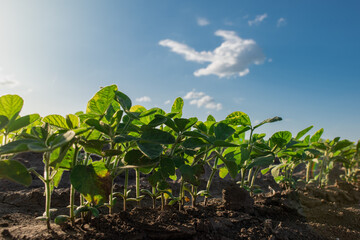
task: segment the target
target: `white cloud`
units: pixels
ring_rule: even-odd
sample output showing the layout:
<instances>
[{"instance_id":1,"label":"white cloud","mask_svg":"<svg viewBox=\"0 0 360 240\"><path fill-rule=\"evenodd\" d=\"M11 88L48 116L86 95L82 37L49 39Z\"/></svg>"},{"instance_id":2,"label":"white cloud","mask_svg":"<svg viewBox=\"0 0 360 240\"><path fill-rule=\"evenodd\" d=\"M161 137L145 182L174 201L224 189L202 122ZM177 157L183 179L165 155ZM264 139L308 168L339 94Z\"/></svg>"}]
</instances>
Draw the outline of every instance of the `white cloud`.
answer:
<instances>
[{"instance_id":1,"label":"white cloud","mask_svg":"<svg viewBox=\"0 0 360 240\"><path fill-rule=\"evenodd\" d=\"M172 101L168 100L163 103L166 105L167 105L171 103L171 102Z\"/></svg>"},{"instance_id":2,"label":"white cloud","mask_svg":"<svg viewBox=\"0 0 360 240\"><path fill-rule=\"evenodd\" d=\"M213 98L213 97L210 96L205 94L204 92L196 92L195 90L191 90L193 91L188 92L183 98L187 100L191 100L190 103L192 105L196 105L198 108L203 107L207 109L214 109L218 111L222 109L222 104L220 103L216 103Z\"/></svg>"},{"instance_id":3,"label":"white cloud","mask_svg":"<svg viewBox=\"0 0 360 240\"><path fill-rule=\"evenodd\" d=\"M3 68L0 67L0 87L11 88L13 88L19 85L20 83L18 82L13 74L4 74L3 72Z\"/></svg>"},{"instance_id":4,"label":"white cloud","mask_svg":"<svg viewBox=\"0 0 360 240\"><path fill-rule=\"evenodd\" d=\"M198 18L197 19L197 24L200 26L206 26L210 24L210 23L206 18L202 18L200 17Z\"/></svg>"},{"instance_id":5,"label":"white cloud","mask_svg":"<svg viewBox=\"0 0 360 240\"><path fill-rule=\"evenodd\" d=\"M281 27L286 25L287 23L285 18L279 18L277 22L277 27Z\"/></svg>"},{"instance_id":6,"label":"white cloud","mask_svg":"<svg viewBox=\"0 0 360 240\"><path fill-rule=\"evenodd\" d=\"M271 58L269 58L268 61L270 63L274 60Z\"/></svg>"},{"instance_id":7,"label":"white cloud","mask_svg":"<svg viewBox=\"0 0 360 240\"><path fill-rule=\"evenodd\" d=\"M151 98L147 96L142 96L144 97L136 98L137 103L138 102L151 102Z\"/></svg>"},{"instance_id":8,"label":"white cloud","mask_svg":"<svg viewBox=\"0 0 360 240\"><path fill-rule=\"evenodd\" d=\"M212 51L203 51L199 52L185 44L168 39L160 40L159 45L170 48L172 52L182 55L187 61L192 61L200 63L211 62L205 68L201 68L194 72L194 76L204 76L213 74L222 77L229 77L234 75L243 76L249 73L249 65L254 64L260 64L266 59L259 47L253 39L242 39L233 31L219 30L215 32L215 36L219 36L224 39L223 43Z\"/></svg>"},{"instance_id":9,"label":"white cloud","mask_svg":"<svg viewBox=\"0 0 360 240\"><path fill-rule=\"evenodd\" d=\"M260 24L262 21L266 19L268 15L265 13L261 15L257 15L254 20L249 20L248 22L249 26L256 25Z\"/></svg>"}]
</instances>

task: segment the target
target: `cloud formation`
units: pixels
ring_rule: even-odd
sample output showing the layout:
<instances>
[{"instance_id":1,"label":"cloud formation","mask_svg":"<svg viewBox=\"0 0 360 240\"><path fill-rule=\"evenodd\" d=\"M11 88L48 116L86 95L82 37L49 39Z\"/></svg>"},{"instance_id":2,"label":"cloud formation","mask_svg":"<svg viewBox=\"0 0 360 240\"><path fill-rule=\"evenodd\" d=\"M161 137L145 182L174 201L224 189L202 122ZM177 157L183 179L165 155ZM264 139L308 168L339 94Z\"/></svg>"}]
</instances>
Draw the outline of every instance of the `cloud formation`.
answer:
<instances>
[{"instance_id":1,"label":"cloud formation","mask_svg":"<svg viewBox=\"0 0 360 240\"><path fill-rule=\"evenodd\" d=\"M144 97L136 98L137 103L138 102L151 102L151 98L147 96L142 96Z\"/></svg>"},{"instance_id":2,"label":"cloud formation","mask_svg":"<svg viewBox=\"0 0 360 240\"><path fill-rule=\"evenodd\" d=\"M203 51L199 52L185 44L168 39L160 40L159 45L170 48L172 52L182 55L187 61L192 61L200 63L204 63L208 62L211 63L204 68L199 69L194 72L194 76L204 76L213 74L219 76L220 78L225 77L229 77L235 75L242 77L249 73L249 66L252 64L261 64L266 58L254 40L250 39L241 39L234 31L218 30L214 34L223 38L224 40L220 46L211 51Z\"/></svg>"},{"instance_id":3,"label":"cloud formation","mask_svg":"<svg viewBox=\"0 0 360 240\"><path fill-rule=\"evenodd\" d=\"M205 94L204 92L196 92L195 90L191 90L193 91L188 92L183 98L187 100L190 100L190 104L192 105L196 105L198 108L203 107L207 109L213 109L218 111L222 109L222 104L220 103L216 103L213 98L213 97L210 96Z\"/></svg>"},{"instance_id":4,"label":"cloud formation","mask_svg":"<svg viewBox=\"0 0 360 240\"><path fill-rule=\"evenodd\" d=\"M16 80L14 75L10 74L5 74L4 75L3 70L0 66L0 87L13 88L19 85L19 82Z\"/></svg>"},{"instance_id":5,"label":"cloud formation","mask_svg":"<svg viewBox=\"0 0 360 240\"><path fill-rule=\"evenodd\" d=\"M198 18L197 19L197 24L200 26L206 26L210 24L210 23L206 18L202 18L200 17Z\"/></svg>"},{"instance_id":6,"label":"cloud formation","mask_svg":"<svg viewBox=\"0 0 360 240\"><path fill-rule=\"evenodd\" d=\"M266 19L268 15L265 13L261 15L257 15L254 20L249 20L248 22L249 26L256 25L260 24L262 21Z\"/></svg>"},{"instance_id":7,"label":"cloud formation","mask_svg":"<svg viewBox=\"0 0 360 240\"><path fill-rule=\"evenodd\" d=\"M277 22L277 27L281 27L286 25L286 23L287 23L285 18L279 18Z\"/></svg>"}]
</instances>

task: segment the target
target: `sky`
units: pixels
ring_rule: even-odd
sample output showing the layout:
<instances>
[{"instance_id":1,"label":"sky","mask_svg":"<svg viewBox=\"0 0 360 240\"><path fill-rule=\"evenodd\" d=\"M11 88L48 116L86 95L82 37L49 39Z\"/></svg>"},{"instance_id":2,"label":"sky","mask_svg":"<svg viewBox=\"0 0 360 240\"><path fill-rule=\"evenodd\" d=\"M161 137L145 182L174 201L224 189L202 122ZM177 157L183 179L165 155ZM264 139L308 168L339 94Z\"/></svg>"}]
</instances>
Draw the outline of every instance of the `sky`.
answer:
<instances>
[{"instance_id":1,"label":"sky","mask_svg":"<svg viewBox=\"0 0 360 240\"><path fill-rule=\"evenodd\" d=\"M360 80L360 17L358 13L360 2L355 0L300 1L278 0L241 1L237 0L216 1L200 0L196 1L140 0L79 0L75 1L67 0L0 0L0 95L18 94L25 100L21 115L37 113L44 117L50 114L67 114L85 110L88 100L102 87L114 84L132 99L134 105L142 105L148 108L159 107L169 112L173 102L178 96L184 99L184 117L197 117L203 122L210 113L218 122L234 111L241 111L248 114L253 124L275 116L283 117L283 121L262 126L258 131L266 133L269 138L274 132L288 130L294 134L311 125L315 126L310 133L324 127L324 138L342 137L356 142L360 137Z\"/></svg>"}]
</instances>

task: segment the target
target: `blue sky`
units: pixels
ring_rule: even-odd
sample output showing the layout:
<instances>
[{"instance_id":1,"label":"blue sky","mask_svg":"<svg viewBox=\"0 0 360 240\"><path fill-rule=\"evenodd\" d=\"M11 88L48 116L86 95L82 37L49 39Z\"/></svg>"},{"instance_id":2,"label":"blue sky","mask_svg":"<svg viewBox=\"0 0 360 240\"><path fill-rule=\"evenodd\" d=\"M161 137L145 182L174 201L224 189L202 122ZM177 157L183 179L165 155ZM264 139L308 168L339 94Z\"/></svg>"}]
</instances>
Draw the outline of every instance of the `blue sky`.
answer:
<instances>
[{"instance_id":1,"label":"blue sky","mask_svg":"<svg viewBox=\"0 0 360 240\"><path fill-rule=\"evenodd\" d=\"M360 16L358 12L360 5L359 1L237 1L233 0L221 1L135 1L55 0L51 1L41 0L0 0L0 94L18 94L24 98L25 103L22 114L39 113L43 116L55 113L64 115L86 109L86 103L101 86L115 84L136 103L149 108L157 106L169 111L175 98L180 96L185 98L184 113L186 117L195 116L204 121L209 113L220 121L233 111L242 111L248 114L254 123L273 116L281 116L284 120L258 129L270 135L278 130L290 130L293 134L313 124L313 132L324 127L324 137L331 138L338 136L355 141L360 138L359 90L360 86Z\"/></svg>"}]
</instances>

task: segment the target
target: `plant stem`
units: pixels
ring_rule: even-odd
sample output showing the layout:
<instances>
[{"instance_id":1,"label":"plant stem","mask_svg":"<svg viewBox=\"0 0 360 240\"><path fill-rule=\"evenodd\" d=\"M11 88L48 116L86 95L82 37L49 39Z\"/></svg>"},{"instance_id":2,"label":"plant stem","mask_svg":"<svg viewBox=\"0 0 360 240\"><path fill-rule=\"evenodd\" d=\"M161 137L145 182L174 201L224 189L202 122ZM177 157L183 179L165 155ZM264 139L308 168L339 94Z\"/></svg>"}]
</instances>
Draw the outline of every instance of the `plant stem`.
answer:
<instances>
[{"instance_id":1,"label":"plant stem","mask_svg":"<svg viewBox=\"0 0 360 240\"><path fill-rule=\"evenodd\" d=\"M306 166L306 183L309 183L310 179L311 169L311 161L309 161Z\"/></svg>"},{"instance_id":2,"label":"plant stem","mask_svg":"<svg viewBox=\"0 0 360 240\"><path fill-rule=\"evenodd\" d=\"M196 206L197 194L197 187L193 185L192 186L192 207L194 208Z\"/></svg>"},{"instance_id":3,"label":"plant stem","mask_svg":"<svg viewBox=\"0 0 360 240\"><path fill-rule=\"evenodd\" d=\"M128 185L128 181L129 171L127 168L125 171L125 176L124 189L124 193L123 206L123 210L126 211L126 205L127 197Z\"/></svg>"},{"instance_id":4,"label":"plant stem","mask_svg":"<svg viewBox=\"0 0 360 240\"><path fill-rule=\"evenodd\" d=\"M75 190L72 184L70 186L70 217L72 225L76 224L75 223L74 208L74 202L75 194Z\"/></svg>"},{"instance_id":5,"label":"plant stem","mask_svg":"<svg viewBox=\"0 0 360 240\"><path fill-rule=\"evenodd\" d=\"M258 173L260 169L260 167L257 167L252 177L251 182L250 188L252 188Z\"/></svg>"},{"instance_id":6,"label":"plant stem","mask_svg":"<svg viewBox=\"0 0 360 240\"><path fill-rule=\"evenodd\" d=\"M44 171L45 189L45 193L46 201L45 206L46 222L48 231L50 229L51 229L50 225L50 221L51 217L50 214L51 196L51 188L50 184L51 180L49 176L50 176L50 167L49 162L50 154L49 152L45 152L43 156L44 160L45 168L44 166Z\"/></svg>"},{"instance_id":7,"label":"plant stem","mask_svg":"<svg viewBox=\"0 0 360 240\"><path fill-rule=\"evenodd\" d=\"M182 177L181 180L179 195L179 211L181 211L183 207L184 201L183 203L184 197L184 183L185 183Z\"/></svg>"},{"instance_id":8,"label":"plant stem","mask_svg":"<svg viewBox=\"0 0 360 240\"><path fill-rule=\"evenodd\" d=\"M109 199L109 214L112 214L113 213L114 197L113 199L114 183L114 179L112 176L111 181L111 187Z\"/></svg>"},{"instance_id":9,"label":"plant stem","mask_svg":"<svg viewBox=\"0 0 360 240\"><path fill-rule=\"evenodd\" d=\"M214 176L217 170L218 170L217 167L219 157L217 156L215 159L213 166L212 171L207 183L206 190L208 194L210 191L211 184ZM208 197L206 196L205 195L204 201L204 205L207 205L207 201Z\"/></svg>"},{"instance_id":10,"label":"plant stem","mask_svg":"<svg viewBox=\"0 0 360 240\"><path fill-rule=\"evenodd\" d=\"M152 196L153 204L153 209L157 208L156 207L156 188L154 187L152 187L152 191L153 197Z\"/></svg>"},{"instance_id":11,"label":"plant stem","mask_svg":"<svg viewBox=\"0 0 360 240\"><path fill-rule=\"evenodd\" d=\"M141 207L141 202L139 198L140 196L140 172L139 168L135 168L136 176L136 196L138 204L138 207Z\"/></svg>"}]
</instances>

